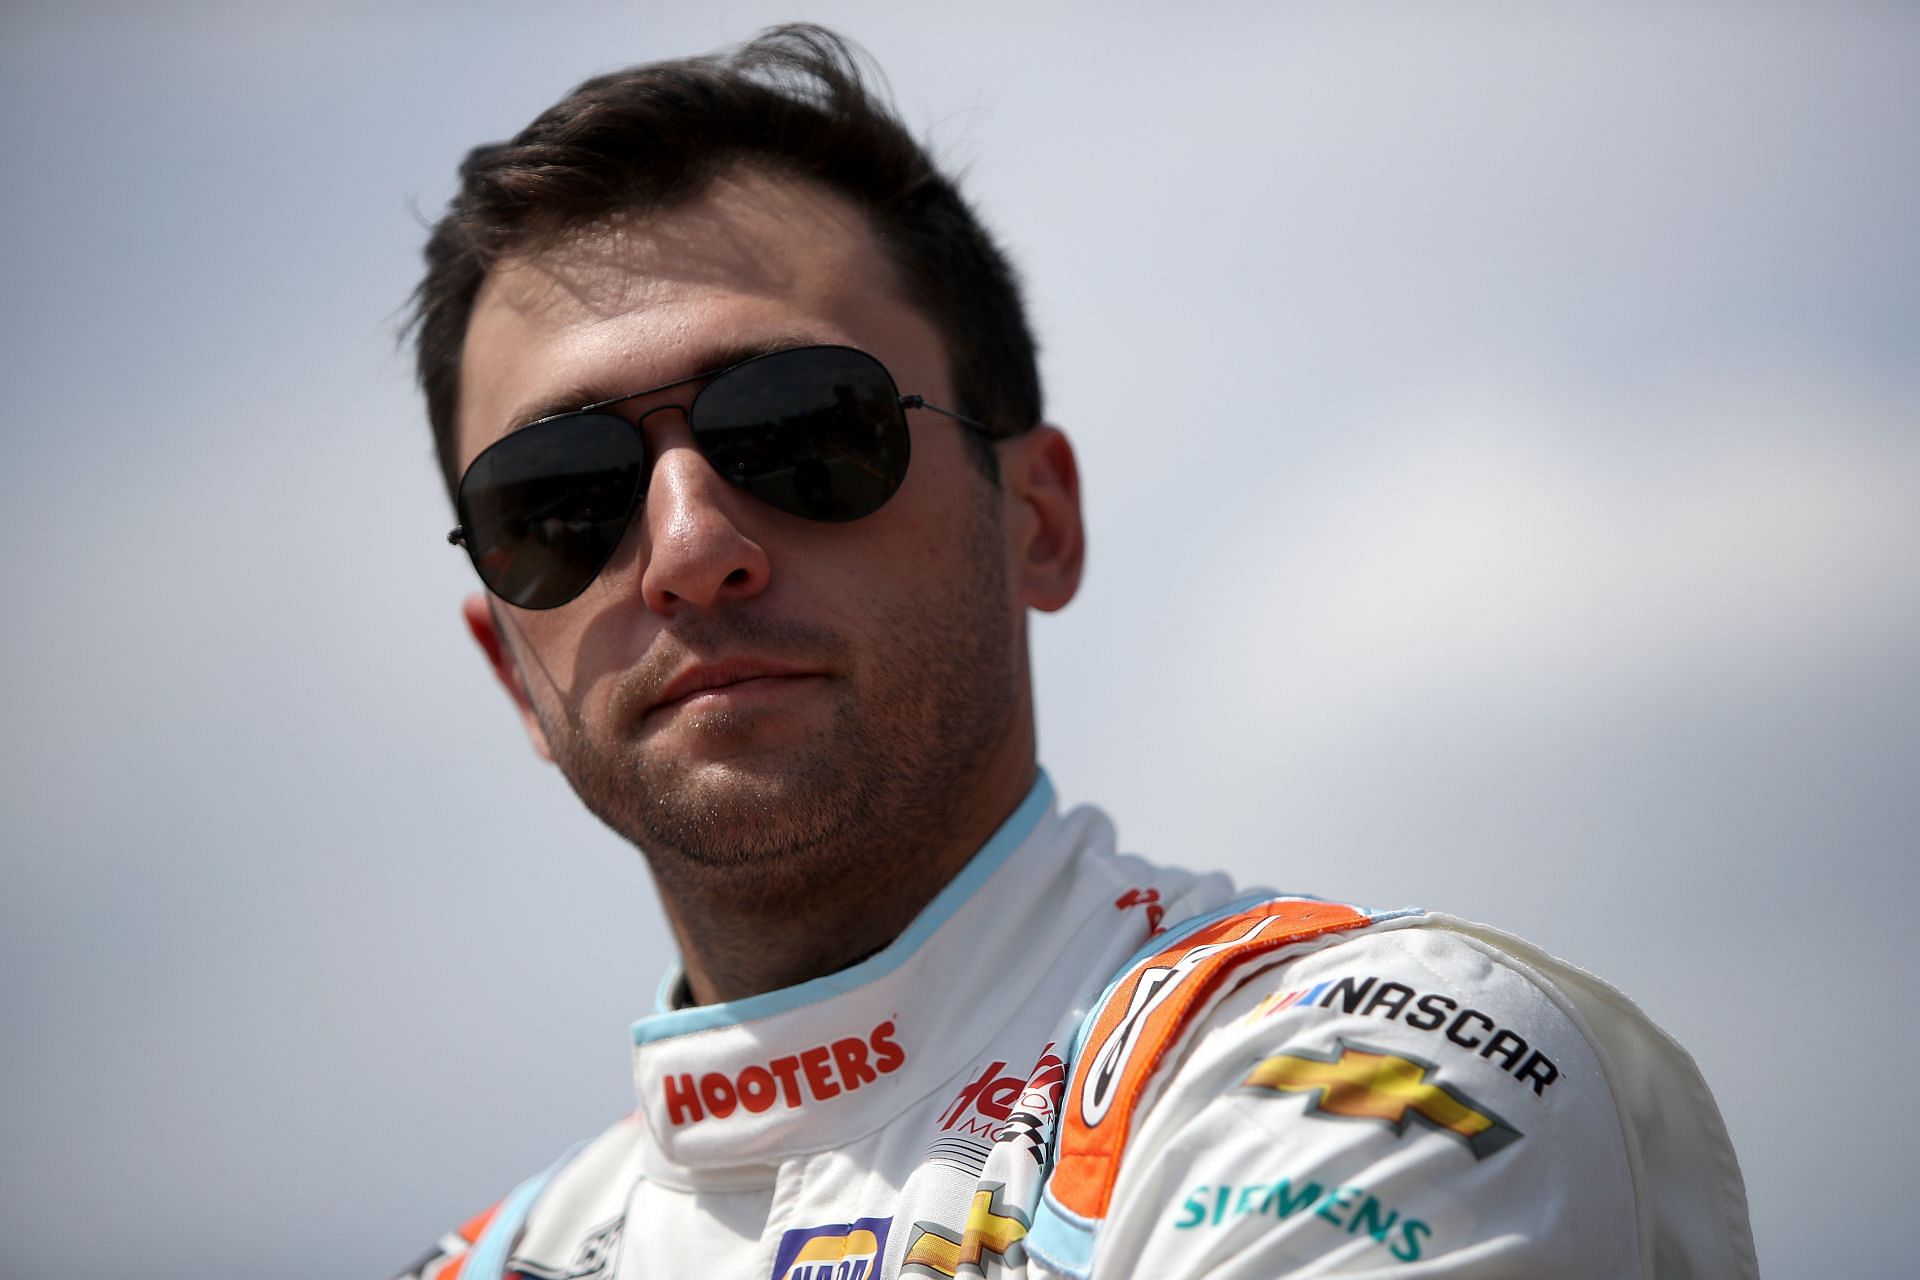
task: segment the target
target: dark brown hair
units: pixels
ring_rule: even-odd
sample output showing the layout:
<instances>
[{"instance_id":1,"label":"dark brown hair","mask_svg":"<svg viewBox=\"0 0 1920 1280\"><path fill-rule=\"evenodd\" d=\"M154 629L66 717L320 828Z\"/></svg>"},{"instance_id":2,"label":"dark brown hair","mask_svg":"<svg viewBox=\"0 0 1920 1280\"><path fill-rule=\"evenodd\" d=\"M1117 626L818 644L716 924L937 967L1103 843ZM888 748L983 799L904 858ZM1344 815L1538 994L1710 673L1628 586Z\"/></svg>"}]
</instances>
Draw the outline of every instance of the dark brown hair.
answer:
<instances>
[{"instance_id":1,"label":"dark brown hair","mask_svg":"<svg viewBox=\"0 0 1920 1280\"><path fill-rule=\"evenodd\" d=\"M817 25L789 25L768 30L747 44L713 55L637 66L587 80L508 142L481 145L469 153L460 169L461 187L424 248L427 272L413 294L410 325L417 344L417 370L449 491L458 483L455 436L461 358L469 318L485 274L504 255L539 248L573 229L613 213L652 213L696 199L723 170L745 163L819 182L863 210L905 286L906 294L944 336L957 409L1008 436L1040 421L1041 397L1035 350L1013 269L971 209L862 74L862 55L848 41ZM993 451L983 441L974 453L988 477L996 476Z\"/></svg>"}]
</instances>

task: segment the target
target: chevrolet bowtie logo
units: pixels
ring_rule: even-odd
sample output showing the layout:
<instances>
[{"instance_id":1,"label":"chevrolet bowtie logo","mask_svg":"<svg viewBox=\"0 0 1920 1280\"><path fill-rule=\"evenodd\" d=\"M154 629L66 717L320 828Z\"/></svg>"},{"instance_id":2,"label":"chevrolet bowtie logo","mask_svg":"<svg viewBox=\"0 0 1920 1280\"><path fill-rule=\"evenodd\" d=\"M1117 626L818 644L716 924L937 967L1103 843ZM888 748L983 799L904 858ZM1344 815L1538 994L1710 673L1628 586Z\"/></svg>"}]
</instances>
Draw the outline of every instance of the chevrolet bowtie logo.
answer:
<instances>
[{"instance_id":1,"label":"chevrolet bowtie logo","mask_svg":"<svg viewBox=\"0 0 1920 1280\"><path fill-rule=\"evenodd\" d=\"M1027 1235L1028 1223L1018 1210L998 1203L1003 1183L985 1183L973 1194L962 1238L956 1240L937 1224L922 1221L915 1224L915 1232L902 1263L902 1270L919 1267L922 1274L955 1277L963 1266L984 1273L984 1253L997 1254L1010 1267L1018 1267L1024 1259L1024 1249L1020 1242Z\"/></svg>"},{"instance_id":2,"label":"chevrolet bowtie logo","mask_svg":"<svg viewBox=\"0 0 1920 1280\"><path fill-rule=\"evenodd\" d=\"M1427 1079L1434 1066L1411 1058L1367 1050L1338 1041L1339 1055L1329 1059L1306 1054L1282 1054L1263 1059L1244 1082L1249 1087L1310 1095L1310 1112L1333 1117L1378 1120L1402 1134L1411 1116L1461 1139L1478 1159L1484 1159L1520 1139L1522 1134L1460 1092Z\"/></svg>"}]
</instances>

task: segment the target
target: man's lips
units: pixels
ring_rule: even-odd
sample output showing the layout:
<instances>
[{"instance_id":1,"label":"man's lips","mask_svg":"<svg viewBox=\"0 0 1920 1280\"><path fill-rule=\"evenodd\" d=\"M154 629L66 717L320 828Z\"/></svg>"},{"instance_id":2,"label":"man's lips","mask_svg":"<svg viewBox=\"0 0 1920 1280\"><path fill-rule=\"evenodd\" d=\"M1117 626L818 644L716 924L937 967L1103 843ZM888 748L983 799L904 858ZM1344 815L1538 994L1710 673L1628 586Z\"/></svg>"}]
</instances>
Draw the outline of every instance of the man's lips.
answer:
<instances>
[{"instance_id":1,"label":"man's lips","mask_svg":"<svg viewBox=\"0 0 1920 1280\"><path fill-rule=\"evenodd\" d=\"M714 691L768 689L791 680L824 676L824 672L771 661L752 659L734 659L720 662L696 664L683 670L669 681L647 704L643 716Z\"/></svg>"}]
</instances>

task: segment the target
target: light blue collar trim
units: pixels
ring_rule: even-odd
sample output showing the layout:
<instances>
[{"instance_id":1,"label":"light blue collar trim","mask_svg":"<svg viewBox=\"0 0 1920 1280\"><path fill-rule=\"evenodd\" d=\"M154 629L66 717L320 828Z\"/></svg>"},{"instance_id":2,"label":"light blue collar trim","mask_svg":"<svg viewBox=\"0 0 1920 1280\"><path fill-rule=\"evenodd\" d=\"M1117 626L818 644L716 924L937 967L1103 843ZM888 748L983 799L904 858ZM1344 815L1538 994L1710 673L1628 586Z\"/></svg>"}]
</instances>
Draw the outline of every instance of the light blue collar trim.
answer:
<instances>
[{"instance_id":1,"label":"light blue collar trim","mask_svg":"<svg viewBox=\"0 0 1920 1280\"><path fill-rule=\"evenodd\" d=\"M658 986L655 997L655 1015L675 1012L683 975L683 968L676 958L667 968Z\"/></svg>"},{"instance_id":2,"label":"light blue collar trim","mask_svg":"<svg viewBox=\"0 0 1920 1280\"><path fill-rule=\"evenodd\" d=\"M899 967L981 887L1034 830L1055 802L1054 787L1043 768L1027 796L956 878L949 882L901 935L880 952L847 969L789 987L737 1000L671 1011L667 1003L680 978L681 967L676 960L661 984L656 999L657 1012L634 1023L632 1033L636 1046L693 1032L743 1023L828 1000L882 978Z\"/></svg>"}]
</instances>

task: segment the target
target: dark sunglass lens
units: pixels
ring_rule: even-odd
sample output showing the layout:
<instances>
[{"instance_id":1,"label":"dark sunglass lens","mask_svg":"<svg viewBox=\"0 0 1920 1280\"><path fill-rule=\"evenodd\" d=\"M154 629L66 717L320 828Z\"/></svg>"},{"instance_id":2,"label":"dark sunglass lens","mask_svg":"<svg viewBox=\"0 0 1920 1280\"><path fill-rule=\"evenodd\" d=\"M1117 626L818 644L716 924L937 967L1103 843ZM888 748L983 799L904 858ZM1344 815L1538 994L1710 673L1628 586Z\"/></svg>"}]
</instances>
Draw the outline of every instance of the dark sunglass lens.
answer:
<instances>
[{"instance_id":1,"label":"dark sunglass lens","mask_svg":"<svg viewBox=\"0 0 1920 1280\"><path fill-rule=\"evenodd\" d=\"M461 480L457 503L470 556L483 582L500 598L526 609L552 608L574 598L592 581L613 554L627 527L644 469L644 449L639 433L625 420L611 414L587 413L563 416L518 430L480 453Z\"/></svg>"},{"instance_id":2,"label":"dark sunglass lens","mask_svg":"<svg viewBox=\"0 0 1920 1280\"><path fill-rule=\"evenodd\" d=\"M701 389L689 421L701 451L721 476L781 510L815 520L835 522L854 520L878 511L900 486L908 465L909 437L896 388L885 368L871 357L852 349L824 347L778 352L734 368Z\"/></svg>"}]
</instances>

